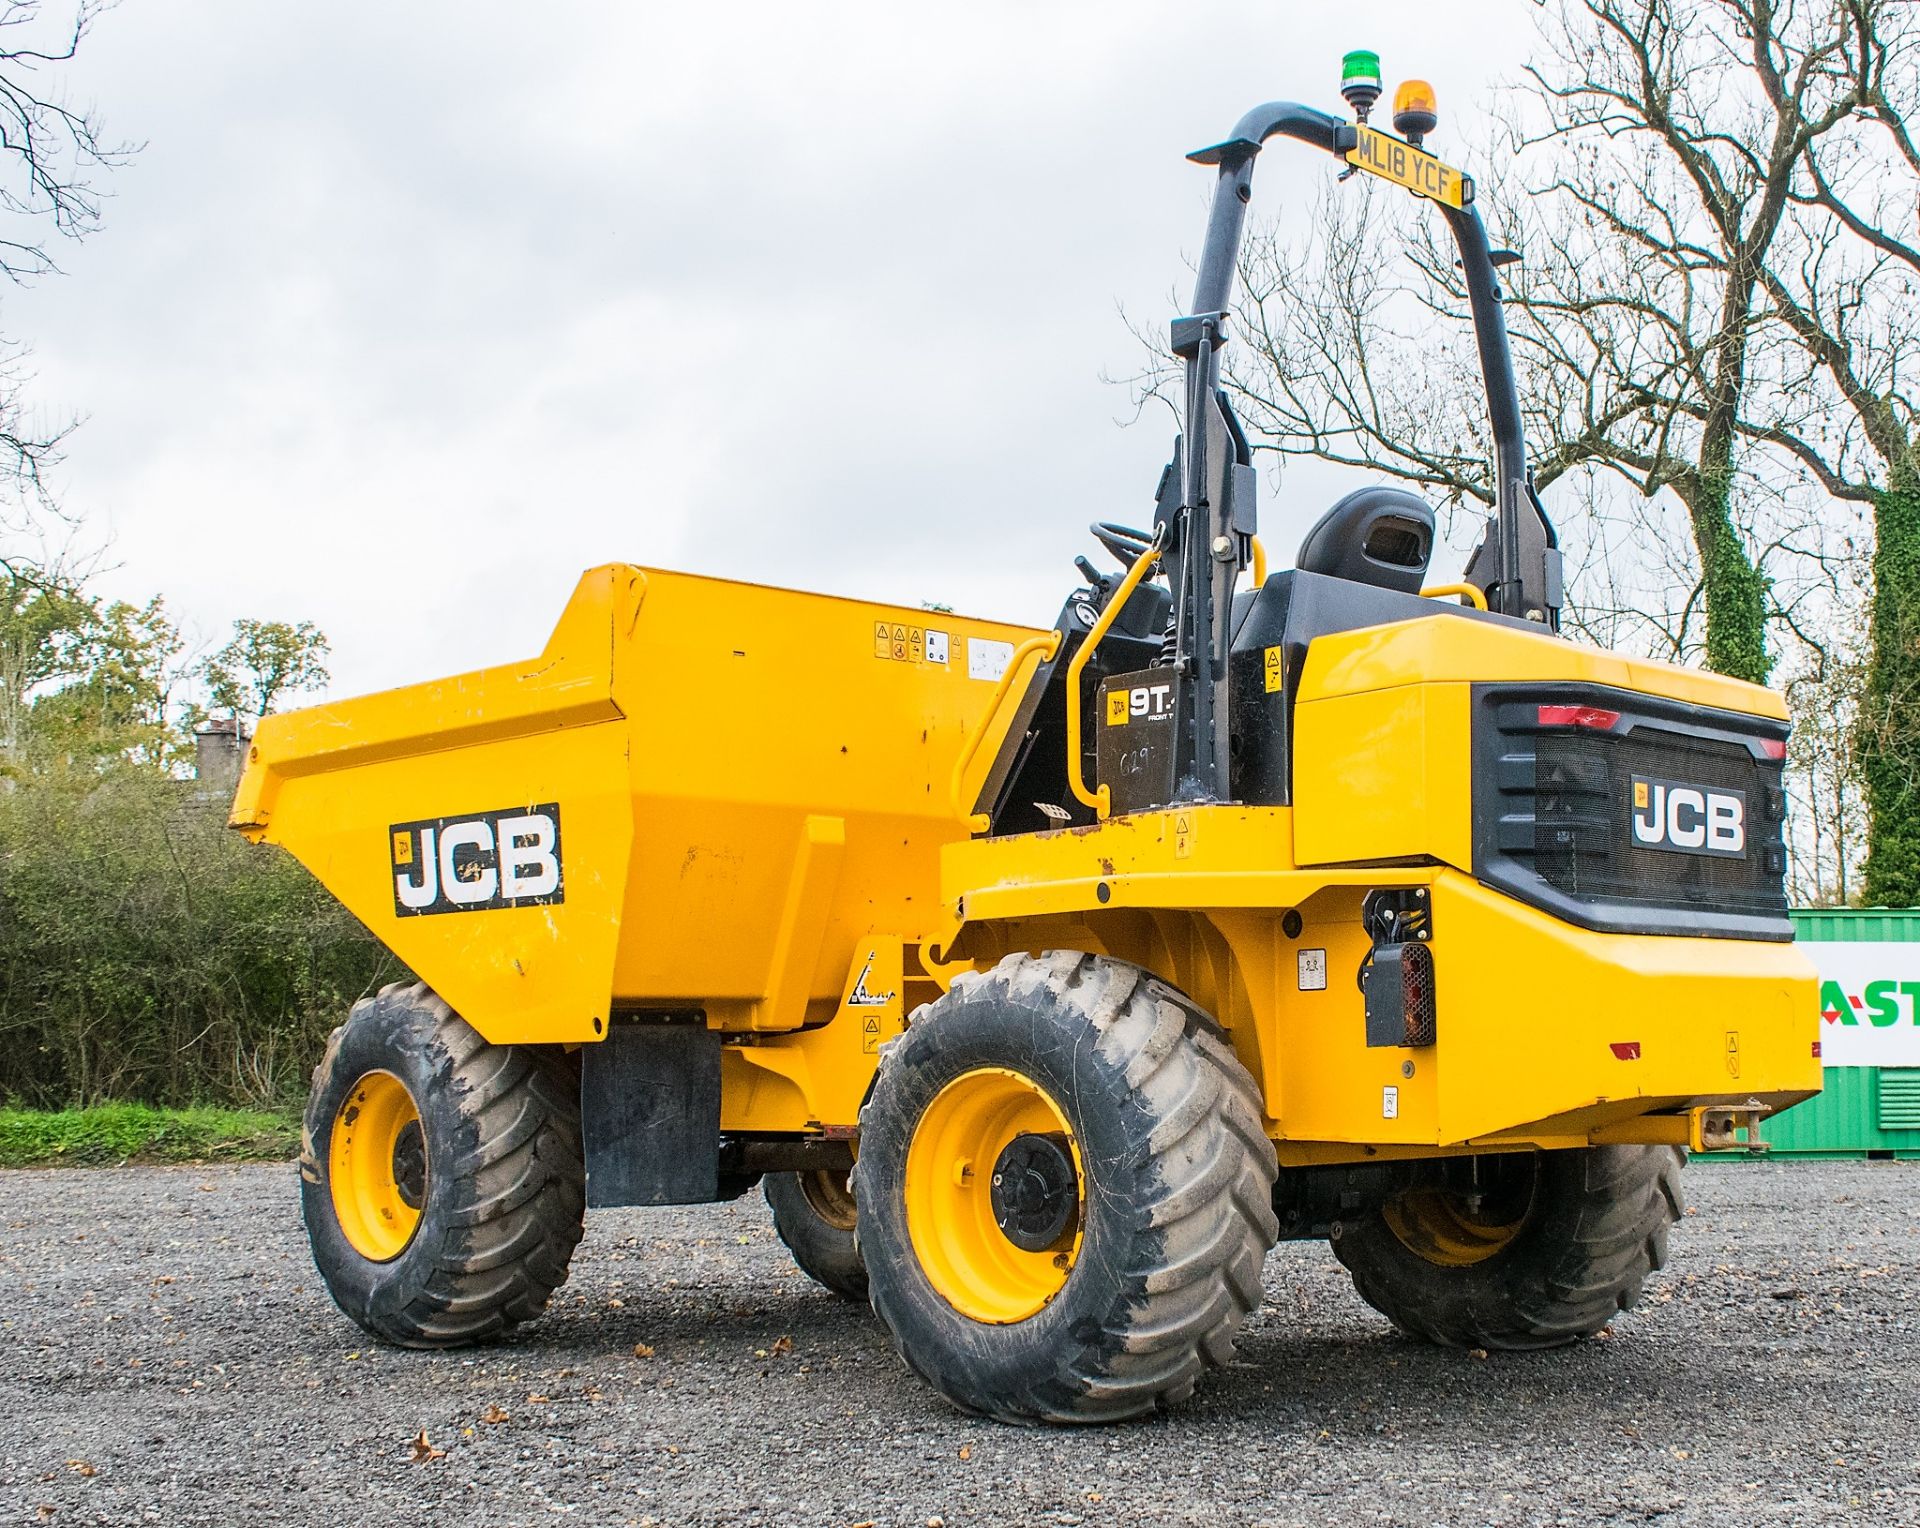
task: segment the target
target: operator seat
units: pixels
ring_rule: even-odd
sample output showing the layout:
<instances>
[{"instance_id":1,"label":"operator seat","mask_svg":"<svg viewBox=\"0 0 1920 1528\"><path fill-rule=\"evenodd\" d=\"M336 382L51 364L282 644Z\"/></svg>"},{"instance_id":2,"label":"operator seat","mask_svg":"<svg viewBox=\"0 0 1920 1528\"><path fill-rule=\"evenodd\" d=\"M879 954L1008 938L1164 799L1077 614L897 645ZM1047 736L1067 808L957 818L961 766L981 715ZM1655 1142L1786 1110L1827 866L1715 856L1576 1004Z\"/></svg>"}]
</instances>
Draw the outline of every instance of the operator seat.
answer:
<instances>
[{"instance_id":1,"label":"operator seat","mask_svg":"<svg viewBox=\"0 0 1920 1528\"><path fill-rule=\"evenodd\" d=\"M1435 513L1423 499L1403 489L1377 484L1345 495L1314 525L1302 542L1296 562L1298 569L1416 595L1424 583L1435 537Z\"/></svg>"}]
</instances>

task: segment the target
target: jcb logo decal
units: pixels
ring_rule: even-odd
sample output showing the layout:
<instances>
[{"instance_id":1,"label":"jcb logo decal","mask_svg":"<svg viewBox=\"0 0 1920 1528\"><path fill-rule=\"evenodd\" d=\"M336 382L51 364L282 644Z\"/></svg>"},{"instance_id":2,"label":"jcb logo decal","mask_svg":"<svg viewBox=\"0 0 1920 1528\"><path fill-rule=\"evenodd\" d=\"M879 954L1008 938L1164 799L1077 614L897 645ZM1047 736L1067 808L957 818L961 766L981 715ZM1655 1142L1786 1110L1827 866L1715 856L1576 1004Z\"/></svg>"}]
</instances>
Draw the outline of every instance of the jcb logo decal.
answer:
<instances>
[{"instance_id":1,"label":"jcb logo decal","mask_svg":"<svg viewBox=\"0 0 1920 1528\"><path fill-rule=\"evenodd\" d=\"M1658 850L1725 857L1746 858L1746 794L1738 790L1715 788L1633 775L1631 780L1633 839L1638 846Z\"/></svg>"},{"instance_id":2,"label":"jcb logo decal","mask_svg":"<svg viewBox=\"0 0 1920 1528\"><path fill-rule=\"evenodd\" d=\"M1129 722L1164 720L1172 714L1172 686L1169 682L1108 691L1106 703L1106 720L1108 726L1123 725Z\"/></svg>"},{"instance_id":3,"label":"jcb logo decal","mask_svg":"<svg viewBox=\"0 0 1920 1528\"><path fill-rule=\"evenodd\" d=\"M396 916L415 916L564 902L559 809L557 802L392 825L388 836L394 879Z\"/></svg>"}]
</instances>

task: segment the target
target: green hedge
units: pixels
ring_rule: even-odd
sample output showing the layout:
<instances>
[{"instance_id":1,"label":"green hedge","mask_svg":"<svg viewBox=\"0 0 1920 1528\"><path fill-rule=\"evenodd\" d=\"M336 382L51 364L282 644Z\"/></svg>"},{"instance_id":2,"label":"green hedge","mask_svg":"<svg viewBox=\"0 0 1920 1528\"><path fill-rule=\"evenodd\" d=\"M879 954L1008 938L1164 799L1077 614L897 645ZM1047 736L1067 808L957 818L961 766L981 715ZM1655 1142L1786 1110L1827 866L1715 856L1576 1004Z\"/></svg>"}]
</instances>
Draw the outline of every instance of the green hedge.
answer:
<instances>
[{"instance_id":1,"label":"green hedge","mask_svg":"<svg viewBox=\"0 0 1920 1528\"><path fill-rule=\"evenodd\" d=\"M130 769L106 776L35 778L0 792L0 1101L52 1109L114 1100L159 1104L283 1104L302 1095L327 1033L359 996L405 974L388 953L304 869L278 849L251 845L224 826L225 806L185 783Z\"/></svg>"}]
</instances>

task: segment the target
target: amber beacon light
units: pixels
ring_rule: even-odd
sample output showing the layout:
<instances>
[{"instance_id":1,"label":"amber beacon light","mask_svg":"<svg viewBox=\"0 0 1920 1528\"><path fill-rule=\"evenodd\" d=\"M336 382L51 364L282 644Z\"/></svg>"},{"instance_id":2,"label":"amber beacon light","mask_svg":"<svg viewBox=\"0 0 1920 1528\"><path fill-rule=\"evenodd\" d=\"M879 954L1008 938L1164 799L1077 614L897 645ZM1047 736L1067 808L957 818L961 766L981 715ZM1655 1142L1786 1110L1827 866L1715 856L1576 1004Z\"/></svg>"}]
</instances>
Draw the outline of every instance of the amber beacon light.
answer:
<instances>
[{"instance_id":1,"label":"amber beacon light","mask_svg":"<svg viewBox=\"0 0 1920 1528\"><path fill-rule=\"evenodd\" d=\"M1396 131L1416 145L1437 126L1437 104L1434 90L1428 82L1420 80L1408 80L1399 85L1395 92L1393 106L1393 123Z\"/></svg>"}]
</instances>

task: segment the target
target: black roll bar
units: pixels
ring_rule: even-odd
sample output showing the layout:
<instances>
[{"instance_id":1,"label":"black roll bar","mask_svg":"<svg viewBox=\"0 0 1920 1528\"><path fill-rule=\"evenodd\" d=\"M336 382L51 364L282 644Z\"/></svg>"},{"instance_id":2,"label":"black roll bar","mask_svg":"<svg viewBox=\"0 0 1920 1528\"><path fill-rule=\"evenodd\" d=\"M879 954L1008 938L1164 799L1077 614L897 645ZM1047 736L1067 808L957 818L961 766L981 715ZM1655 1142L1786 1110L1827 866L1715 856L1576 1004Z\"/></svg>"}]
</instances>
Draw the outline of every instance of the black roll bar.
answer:
<instances>
[{"instance_id":1,"label":"black roll bar","mask_svg":"<svg viewBox=\"0 0 1920 1528\"><path fill-rule=\"evenodd\" d=\"M1182 525L1173 556L1179 652L1195 682L1181 704L1185 744L1177 795L1186 800L1219 800L1226 794L1227 738L1225 613L1234 577L1250 556L1247 536L1235 534L1219 464L1207 461L1207 425L1219 385L1219 363L1251 189L1252 163L1268 138L1288 136L1342 158L1359 143L1356 126L1302 103L1277 100L1247 111L1224 140L1188 155L1189 160L1219 167L1189 314L1174 321L1174 351L1186 360ZM1469 562L1465 577L1485 590L1490 610L1557 627L1561 597L1558 541L1530 484L1517 388L1496 269L1479 210L1438 204L1459 248L1495 447L1495 510L1484 541ZM1204 536L1196 516L1202 506L1208 513Z\"/></svg>"}]
</instances>

